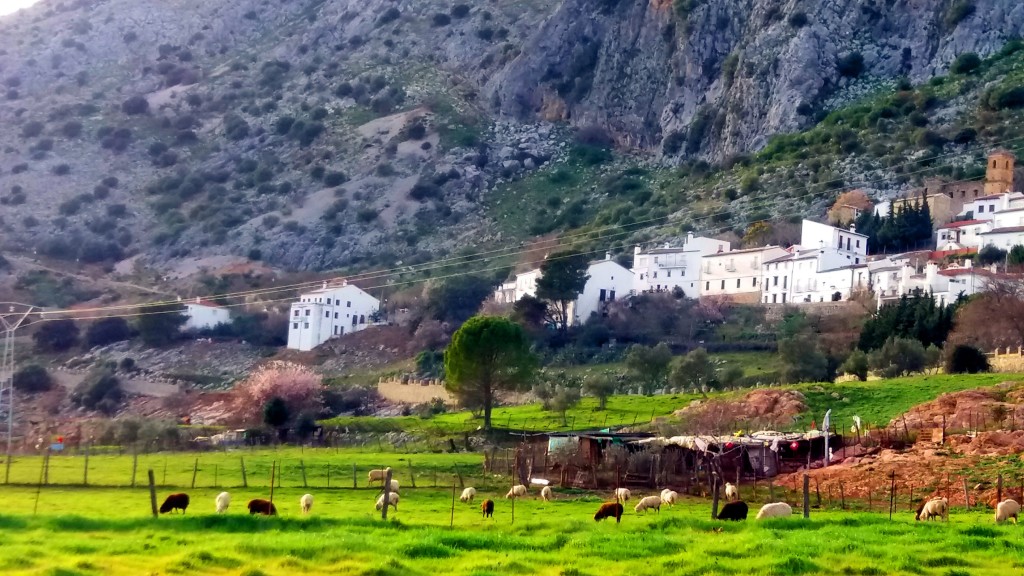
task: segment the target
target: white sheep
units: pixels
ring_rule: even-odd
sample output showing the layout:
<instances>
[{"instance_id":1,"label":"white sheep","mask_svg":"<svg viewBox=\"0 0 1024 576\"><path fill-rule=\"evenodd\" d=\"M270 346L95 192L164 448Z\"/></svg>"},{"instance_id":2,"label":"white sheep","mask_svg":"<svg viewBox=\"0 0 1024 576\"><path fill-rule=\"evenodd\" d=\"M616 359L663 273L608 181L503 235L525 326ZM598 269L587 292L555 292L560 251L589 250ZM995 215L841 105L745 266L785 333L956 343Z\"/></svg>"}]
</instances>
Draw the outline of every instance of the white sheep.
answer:
<instances>
[{"instance_id":1,"label":"white sheep","mask_svg":"<svg viewBox=\"0 0 1024 576\"><path fill-rule=\"evenodd\" d=\"M662 492L661 497L662 503L669 506L673 506L676 504L678 497L678 493L674 491L666 489Z\"/></svg>"},{"instance_id":2,"label":"white sheep","mask_svg":"<svg viewBox=\"0 0 1024 576\"><path fill-rule=\"evenodd\" d=\"M737 487L731 483L725 483L725 495L727 500L731 501L735 501L739 499L738 491Z\"/></svg>"},{"instance_id":3,"label":"white sheep","mask_svg":"<svg viewBox=\"0 0 1024 576\"><path fill-rule=\"evenodd\" d=\"M948 500L945 498L934 498L924 504L917 516L917 520L930 520L933 518L938 517L944 520L948 521Z\"/></svg>"},{"instance_id":4,"label":"white sheep","mask_svg":"<svg viewBox=\"0 0 1024 576\"><path fill-rule=\"evenodd\" d=\"M302 514L309 514L311 510L313 503L313 496L310 494L304 494L300 499L300 506Z\"/></svg>"},{"instance_id":5,"label":"white sheep","mask_svg":"<svg viewBox=\"0 0 1024 576\"><path fill-rule=\"evenodd\" d=\"M1011 519L1015 525L1017 522L1021 507L1019 503L1012 499L1008 499L999 503L996 508L995 517L995 521L998 523Z\"/></svg>"},{"instance_id":6,"label":"white sheep","mask_svg":"<svg viewBox=\"0 0 1024 576\"><path fill-rule=\"evenodd\" d=\"M398 481L394 479L392 479L390 485L390 490L388 491L398 493L400 490L400 485Z\"/></svg>"},{"instance_id":7,"label":"white sheep","mask_svg":"<svg viewBox=\"0 0 1024 576\"><path fill-rule=\"evenodd\" d=\"M540 496L545 502L553 500L553 494L552 489L548 486L544 486L540 492Z\"/></svg>"},{"instance_id":8,"label":"white sheep","mask_svg":"<svg viewBox=\"0 0 1024 576\"><path fill-rule=\"evenodd\" d=\"M228 509L230 505L230 494L227 492L222 492L215 498L216 512L219 514L225 513Z\"/></svg>"},{"instance_id":9,"label":"white sheep","mask_svg":"<svg viewBox=\"0 0 1024 576\"><path fill-rule=\"evenodd\" d=\"M634 510L638 513L642 511L646 514L647 509L654 509L660 513L660 509L662 502L661 496L649 496L641 499L635 507Z\"/></svg>"},{"instance_id":10,"label":"white sheep","mask_svg":"<svg viewBox=\"0 0 1024 576\"><path fill-rule=\"evenodd\" d=\"M460 501L466 503L471 503L476 495L476 491L474 487L466 487L463 491L460 497Z\"/></svg>"},{"instance_id":11,"label":"white sheep","mask_svg":"<svg viewBox=\"0 0 1024 576\"><path fill-rule=\"evenodd\" d=\"M389 496L389 503L396 511L400 498L399 494L394 492L390 492L388 496ZM375 505L375 509L379 511L383 508L384 504L384 496L382 493L378 498Z\"/></svg>"},{"instance_id":12,"label":"white sheep","mask_svg":"<svg viewBox=\"0 0 1024 576\"><path fill-rule=\"evenodd\" d=\"M368 473L368 479L370 483L377 482L383 483L390 468L370 470Z\"/></svg>"},{"instance_id":13,"label":"white sheep","mask_svg":"<svg viewBox=\"0 0 1024 576\"><path fill-rule=\"evenodd\" d=\"M615 498L617 502L623 503L629 500L631 496L629 489L625 488L617 488L614 493Z\"/></svg>"},{"instance_id":14,"label":"white sheep","mask_svg":"<svg viewBox=\"0 0 1024 576\"><path fill-rule=\"evenodd\" d=\"M527 495L527 489L525 485L514 485L505 496L506 499L523 497Z\"/></svg>"},{"instance_id":15,"label":"white sheep","mask_svg":"<svg viewBox=\"0 0 1024 576\"><path fill-rule=\"evenodd\" d=\"M792 509L787 503L782 502L765 504L759 511L756 517L757 520L772 518L785 517L792 515Z\"/></svg>"}]
</instances>

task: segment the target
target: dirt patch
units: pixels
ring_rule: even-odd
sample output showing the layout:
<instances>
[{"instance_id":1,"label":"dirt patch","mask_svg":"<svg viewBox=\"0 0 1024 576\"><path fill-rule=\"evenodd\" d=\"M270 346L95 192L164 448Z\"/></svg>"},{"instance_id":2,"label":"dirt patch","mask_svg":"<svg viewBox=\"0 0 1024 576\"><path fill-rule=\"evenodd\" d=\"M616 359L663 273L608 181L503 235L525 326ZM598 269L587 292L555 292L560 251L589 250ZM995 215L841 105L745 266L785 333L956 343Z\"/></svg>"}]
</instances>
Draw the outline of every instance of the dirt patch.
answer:
<instances>
[{"instance_id":1,"label":"dirt patch","mask_svg":"<svg viewBox=\"0 0 1024 576\"><path fill-rule=\"evenodd\" d=\"M318 366L322 372L341 372L356 369L368 369L387 365L407 358L413 351L410 346L411 338L408 328L400 326L373 326L364 330L331 340L312 351L306 352L283 349L275 356L274 360L293 362L309 366Z\"/></svg>"},{"instance_id":2,"label":"dirt patch","mask_svg":"<svg viewBox=\"0 0 1024 576\"><path fill-rule=\"evenodd\" d=\"M1004 382L994 387L943 394L933 401L916 406L903 415L893 420L890 425L899 428L904 426L904 418L909 429L929 429L942 426L944 416L946 430L971 430L1002 427L1015 428L1017 423L1024 423L1024 386L1018 383Z\"/></svg>"},{"instance_id":3,"label":"dirt patch","mask_svg":"<svg viewBox=\"0 0 1024 576\"><path fill-rule=\"evenodd\" d=\"M689 406L673 413L683 421L685 427L706 433L707 431L722 432L733 430L739 425L778 429L788 428L807 408L804 395L798 391L769 389L758 389L747 394L740 399L732 400L716 400L696 401Z\"/></svg>"}]
</instances>

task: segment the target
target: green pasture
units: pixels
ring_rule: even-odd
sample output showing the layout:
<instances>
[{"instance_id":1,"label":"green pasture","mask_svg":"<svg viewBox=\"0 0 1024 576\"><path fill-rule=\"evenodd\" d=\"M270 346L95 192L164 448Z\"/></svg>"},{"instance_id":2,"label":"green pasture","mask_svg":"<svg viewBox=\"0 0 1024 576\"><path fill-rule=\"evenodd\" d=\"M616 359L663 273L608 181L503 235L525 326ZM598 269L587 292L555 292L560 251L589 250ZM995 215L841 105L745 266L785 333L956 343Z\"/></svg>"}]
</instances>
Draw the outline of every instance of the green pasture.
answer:
<instances>
[{"instance_id":1,"label":"green pasture","mask_svg":"<svg viewBox=\"0 0 1024 576\"><path fill-rule=\"evenodd\" d=\"M709 520L709 502L692 498L658 513L636 514L630 505L620 524L593 521L592 516L605 495L556 492L556 502L544 503L533 495L516 503L514 523L511 502L500 498L502 490L483 491L472 505L456 501L453 521L451 489L402 489L401 503L385 523L374 509L376 490L310 490L315 499L311 516L300 517L298 501L303 489L285 488L274 492L279 518L249 517L244 504L250 498L268 496L265 490L232 489L232 507L221 517L213 513L216 489L188 489L193 501L187 513L151 518L148 492L143 489L43 488L36 505L36 488L2 486L0 492L4 506L0 518L0 573L18 576L133 576L138 574L265 575L491 575L506 574L634 576L639 575L868 575L987 576L1019 574L1024 567L1024 527L994 525L990 513L954 510L948 523L914 523L911 512L901 509L891 521L881 512L813 510L810 521L799 517L763 522L728 523ZM496 501L495 518L484 521L477 506L485 496Z\"/></svg>"}]
</instances>

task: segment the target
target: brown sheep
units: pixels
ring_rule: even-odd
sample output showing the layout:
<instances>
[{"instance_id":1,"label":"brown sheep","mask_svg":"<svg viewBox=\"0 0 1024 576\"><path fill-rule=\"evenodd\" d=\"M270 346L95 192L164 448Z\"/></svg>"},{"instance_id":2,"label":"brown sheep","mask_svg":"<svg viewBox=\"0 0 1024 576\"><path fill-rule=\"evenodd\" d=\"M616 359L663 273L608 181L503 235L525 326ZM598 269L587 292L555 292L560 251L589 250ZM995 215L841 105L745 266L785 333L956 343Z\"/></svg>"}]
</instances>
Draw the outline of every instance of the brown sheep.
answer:
<instances>
[{"instance_id":1,"label":"brown sheep","mask_svg":"<svg viewBox=\"0 0 1024 576\"><path fill-rule=\"evenodd\" d=\"M623 511L623 507L621 503L617 502L608 502L601 505L594 517L595 521L600 521L606 518L614 517L617 523L620 522Z\"/></svg>"},{"instance_id":2,"label":"brown sheep","mask_svg":"<svg viewBox=\"0 0 1024 576\"><path fill-rule=\"evenodd\" d=\"M262 499L254 499L249 501L248 508L251 515L260 514L268 516L272 516L277 515L277 511L275 505L270 501Z\"/></svg>"},{"instance_id":3,"label":"brown sheep","mask_svg":"<svg viewBox=\"0 0 1024 576\"><path fill-rule=\"evenodd\" d=\"M184 514L189 504L189 496L184 493L176 493L168 495L160 507L159 512L163 514L179 509Z\"/></svg>"},{"instance_id":4,"label":"brown sheep","mask_svg":"<svg viewBox=\"0 0 1024 576\"><path fill-rule=\"evenodd\" d=\"M483 518L488 518L493 516L494 506L493 500L488 499L481 503L481 509L483 514Z\"/></svg>"}]
</instances>

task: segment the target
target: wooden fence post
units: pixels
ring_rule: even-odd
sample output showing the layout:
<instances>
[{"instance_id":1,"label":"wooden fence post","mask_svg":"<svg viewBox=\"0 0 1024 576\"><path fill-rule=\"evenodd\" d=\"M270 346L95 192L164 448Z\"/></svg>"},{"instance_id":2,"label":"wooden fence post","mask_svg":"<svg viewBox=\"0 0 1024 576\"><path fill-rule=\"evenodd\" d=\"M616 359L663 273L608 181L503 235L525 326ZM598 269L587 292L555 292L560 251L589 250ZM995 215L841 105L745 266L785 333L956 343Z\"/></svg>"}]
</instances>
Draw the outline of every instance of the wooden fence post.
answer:
<instances>
[{"instance_id":1,"label":"wooden fence post","mask_svg":"<svg viewBox=\"0 0 1024 576\"><path fill-rule=\"evenodd\" d=\"M457 464L458 463L454 463L454 467L459 480L459 484L460 488L465 488L464 480L460 470Z\"/></svg>"},{"instance_id":2,"label":"wooden fence post","mask_svg":"<svg viewBox=\"0 0 1024 576\"><path fill-rule=\"evenodd\" d=\"M149 468L148 473L148 479L150 499L152 514L154 518L158 517L157 501L156 497L155 478L153 470Z\"/></svg>"},{"instance_id":3,"label":"wooden fence post","mask_svg":"<svg viewBox=\"0 0 1024 576\"><path fill-rule=\"evenodd\" d=\"M967 482L966 478L962 478L963 490L964 492L966 509L969 511L971 507Z\"/></svg>"},{"instance_id":4,"label":"wooden fence post","mask_svg":"<svg viewBox=\"0 0 1024 576\"><path fill-rule=\"evenodd\" d=\"M240 457L242 479L243 487L247 489L247 477L245 465L244 461L244 457Z\"/></svg>"},{"instance_id":5,"label":"wooden fence post","mask_svg":"<svg viewBox=\"0 0 1024 576\"><path fill-rule=\"evenodd\" d=\"M805 519L809 517L810 506L809 505L809 475L805 473L803 476L803 515Z\"/></svg>"},{"instance_id":6,"label":"wooden fence post","mask_svg":"<svg viewBox=\"0 0 1024 576\"><path fill-rule=\"evenodd\" d=\"M411 484L412 488L416 488L414 469L411 459L408 462L409 467Z\"/></svg>"},{"instance_id":7,"label":"wooden fence post","mask_svg":"<svg viewBox=\"0 0 1024 576\"><path fill-rule=\"evenodd\" d=\"M327 483L327 488L330 488L331 470L330 463L327 463L326 473Z\"/></svg>"},{"instance_id":8,"label":"wooden fence post","mask_svg":"<svg viewBox=\"0 0 1024 576\"><path fill-rule=\"evenodd\" d=\"M270 480L270 492L269 499L271 503L273 503L274 487L275 483L276 465L276 460L272 462L272 468Z\"/></svg>"},{"instance_id":9,"label":"wooden fence post","mask_svg":"<svg viewBox=\"0 0 1024 576\"><path fill-rule=\"evenodd\" d=\"M353 463L352 466L352 471L353 489L357 488L357 467L355 463Z\"/></svg>"},{"instance_id":10,"label":"wooden fence post","mask_svg":"<svg viewBox=\"0 0 1024 576\"><path fill-rule=\"evenodd\" d=\"M895 505L895 472L893 471L889 474L891 474L891 480L889 510L889 519L892 519L893 510Z\"/></svg>"},{"instance_id":11,"label":"wooden fence post","mask_svg":"<svg viewBox=\"0 0 1024 576\"><path fill-rule=\"evenodd\" d=\"M840 481L839 486L841 502L841 507L844 511L846 509L845 500L844 484Z\"/></svg>"},{"instance_id":12,"label":"wooden fence post","mask_svg":"<svg viewBox=\"0 0 1024 576\"><path fill-rule=\"evenodd\" d=\"M191 488L194 489L195 487L196 478L198 469L198 459L197 457L194 461L193 473L191 483Z\"/></svg>"},{"instance_id":13,"label":"wooden fence post","mask_svg":"<svg viewBox=\"0 0 1024 576\"><path fill-rule=\"evenodd\" d=\"M383 484L382 516L382 520L387 520L387 514L390 503L390 488L392 477L392 471L390 467L386 468L385 477Z\"/></svg>"},{"instance_id":14,"label":"wooden fence post","mask_svg":"<svg viewBox=\"0 0 1024 576\"><path fill-rule=\"evenodd\" d=\"M713 483L712 506L711 515L713 520L717 519L718 514L719 498L719 479L717 473L713 473Z\"/></svg>"},{"instance_id":15,"label":"wooden fence post","mask_svg":"<svg viewBox=\"0 0 1024 576\"><path fill-rule=\"evenodd\" d=\"M85 451L85 456L83 472L83 485L88 487L88 476L89 454L89 444L86 444Z\"/></svg>"},{"instance_id":16,"label":"wooden fence post","mask_svg":"<svg viewBox=\"0 0 1024 576\"><path fill-rule=\"evenodd\" d=\"M775 502L774 491L774 486L772 478L768 478L769 486L769 501L771 502Z\"/></svg>"},{"instance_id":17,"label":"wooden fence post","mask_svg":"<svg viewBox=\"0 0 1024 576\"><path fill-rule=\"evenodd\" d=\"M998 505L998 503L1002 502L1003 484L1003 477L1001 473L999 473L997 479L997 497L996 501Z\"/></svg>"},{"instance_id":18,"label":"wooden fence post","mask_svg":"<svg viewBox=\"0 0 1024 576\"><path fill-rule=\"evenodd\" d=\"M306 473L304 465L304 461L300 458L300 467L302 478L303 483L303 487L306 488L308 487Z\"/></svg>"},{"instance_id":19,"label":"wooden fence post","mask_svg":"<svg viewBox=\"0 0 1024 576\"><path fill-rule=\"evenodd\" d=\"M133 463L132 468L131 487L134 488L136 487L137 459L137 450L133 450Z\"/></svg>"},{"instance_id":20,"label":"wooden fence post","mask_svg":"<svg viewBox=\"0 0 1024 576\"><path fill-rule=\"evenodd\" d=\"M456 485L453 480L452 492L452 496L450 522L450 528L453 528L454 518L455 501L456 495Z\"/></svg>"},{"instance_id":21,"label":"wooden fence post","mask_svg":"<svg viewBox=\"0 0 1024 576\"><path fill-rule=\"evenodd\" d=\"M216 463L214 466L214 481L213 485L215 488L218 487L219 479L219 471L218 466Z\"/></svg>"}]
</instances>

